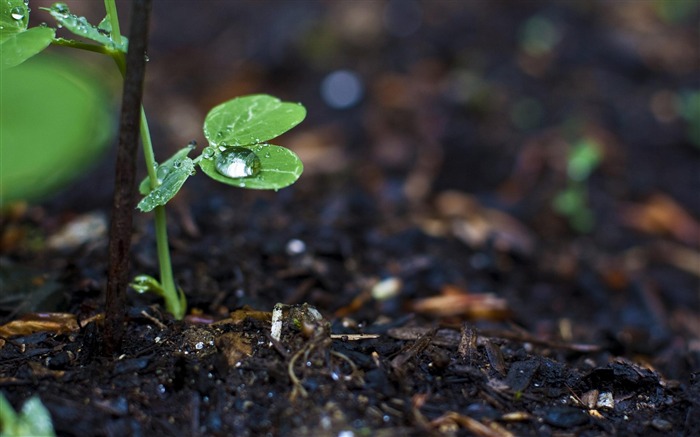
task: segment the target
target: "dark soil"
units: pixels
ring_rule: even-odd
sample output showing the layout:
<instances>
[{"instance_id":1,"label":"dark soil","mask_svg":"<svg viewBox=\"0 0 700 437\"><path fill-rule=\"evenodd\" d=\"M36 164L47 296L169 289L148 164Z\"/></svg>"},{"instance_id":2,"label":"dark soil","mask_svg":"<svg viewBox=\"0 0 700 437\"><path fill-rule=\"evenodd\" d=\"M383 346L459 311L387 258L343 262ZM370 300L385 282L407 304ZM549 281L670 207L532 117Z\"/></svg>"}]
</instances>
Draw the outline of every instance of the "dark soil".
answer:
<instances>
[{"instance_id":1,"label":"dark soil","mask_svg":"<svg viewBox=\"0 0 700 437\"><path fill-rule=\"evenodd\" d=\"M50 412L58 435L379 436L699 435L700 423L700 150L697 119L686 119L677 103L700 89L700 44L697 3L638 1L484 2L219 2L195 7L190 2L155 2L145 104L163 157L195 138L202 143L201 122L209 107L237 95L263 91L306 104L308 121L278 141L300 154L307 169L298 183L277 193L238 191L198 175L169 206L169 228L176 279L187 295L191 312L184 321L173 321L156 298L131 292L126 342L119 357L106 356L102 335L107 244L104 225L111 194L109 159L83 181L39 205L16 205L2 214L1 310L0 389L16 409L35 393ZM553 209L553 199L567 187L567 152L580 140L595 144L602 154L601 164L584 182L592 226L586 231ZM363 98L347 109L333 109L318 92L326 74L345 68L360 77ZM132 264L133 273L158 274L151 216L137 215ZM270 313L277 302L288 304L279 342L271 337ZM60 240L69 225L92 220L79 241ZM526 38L527 23L540 30L534 43ZM324 319L313 319L306 304L318 309ZM30 329L26 315L37 320L38 329ZM84 14L102 15L98 4Z\"/></svg>"}]
</instances>

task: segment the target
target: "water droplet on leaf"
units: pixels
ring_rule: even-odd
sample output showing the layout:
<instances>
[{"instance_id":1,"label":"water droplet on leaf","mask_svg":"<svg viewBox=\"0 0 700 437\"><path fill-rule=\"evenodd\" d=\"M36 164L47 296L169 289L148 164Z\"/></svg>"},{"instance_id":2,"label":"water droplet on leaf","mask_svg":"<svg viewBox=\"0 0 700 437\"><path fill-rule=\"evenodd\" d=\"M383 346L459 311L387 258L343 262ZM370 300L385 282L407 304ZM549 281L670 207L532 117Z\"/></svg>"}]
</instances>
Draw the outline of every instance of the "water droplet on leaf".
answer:
<instances>
[{"instance_id":1,"label":"water droplet on leaf","mask_svg":"<svg viewBox=\"0 0 700 437\"><path fill-rule=\"evenodd\" d=\"M15 7L11 9L11 16L13 19L18 21L23 19L25 15L24 9L20 7Z\"/></svg>"},{"instance_id":2,"label":"water droplet on leaf","mask_svg":"<svg viewBox=\"0 0 700 437\"><path fill-rule=\"evenodd\" d=\"M203 150L202 155L204 159L211 159L213 158L215 154L215 150L210 145Z\"/></svg>"},{"instance_id":3,"label":"water droplet on leaf","mask_svg":"<svg viewBox=\"0 0 700 437\"><path fill-rule=\"evenodd\" d=\"M182 162L180 160L176 160L175 162L174 160L173 167L177 169L178 169L182 167Z\"/></svg>"},{"instance_id":4,"label":"water droplet on leaf","mask_svg":"<svg viewBox=\"0 0 700 437\"><path fill-rule=\"evenodd\" d=\"M258 174L260 170L260 161L258 157L252 150L241 147L229 147L226 151L222 152L216 159L215 167L218 172L223 175L230 178L240 178L254 176Z\"/></svg>"},{"instance_id":5,"label":"water droplet on leaf","mask_svg":"<svg viewBox=\"0 0 700 437\"><path fill-rule=\"evenodd\" d=\"M64 3L57 3L53 5L53 10L58 13L63 14L68 14L69 12L68 6Z\"/></svg>"}]
</instances>

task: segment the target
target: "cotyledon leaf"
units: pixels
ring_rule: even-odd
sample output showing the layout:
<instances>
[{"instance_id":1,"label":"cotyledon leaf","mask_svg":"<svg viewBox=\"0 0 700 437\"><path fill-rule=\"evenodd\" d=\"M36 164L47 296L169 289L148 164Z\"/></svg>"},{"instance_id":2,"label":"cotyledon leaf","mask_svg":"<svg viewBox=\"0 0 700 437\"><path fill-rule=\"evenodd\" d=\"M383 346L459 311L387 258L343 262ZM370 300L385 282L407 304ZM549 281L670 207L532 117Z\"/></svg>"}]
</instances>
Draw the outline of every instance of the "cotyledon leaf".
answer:
<instances>
[{"instance_id":1,"label":"cotyledon leaf","mask_svg":"<svg viewBox=\"0 0 700 437\"><path fill-rule=\"evenodd\" d=\"M71 32L76 35L96 42L114 50L126 52L128 48L128 41L126 37L121 36L121 44L116 44L111 35L111 25L107 24L108 20L105 19L97 26L90 24L85 17L75 15L71 13L67 5L63 3L56 3L49 8L42 8L50 13L58 22L61 25Z\"/></svg>"},{"instance_id":2,"label":"cotyledon leaf","mask_svg":"<svg viewBox=\"0 0 700 437\"><path fill-rule=\"evenodd\" d=\"M277 190L293 184L303 172L303 164L297 155L289 149L279 146L268 144L259 144L242 147L254 152L259 160L259 170L254 175L234 178L224 175L216 165L218 160L226 158L226 153L236 152L232 150L226 150L209 159L203 159L198 163L203 172L213 179L226 184L243 188L267 190Z\"/></svg>"},{"instance_id":3,"label":"cotyledon leaf","mask_svg":"<svg viewBox=\"0 0 700 437\"><path fill-rule=\"evenodd\" d=\"M184 157L178 161L172 167L163 177L161 184L147 194L136 207L143 212L148 212L154 209L155 207L164 205L175 196L185 182L194 172L194 161L188 157Z\"/></svg>"},{"instance_id":4,"label":"cotyledon leaf","mask_svg":"<svg viewBox=\"0 0 700 437\"><path fill-rule=\"evenodd\" d=\"M235 98L215 107L207 114L204 124L204 135L212 145L241 146L263 143L280 135L300 123L306 117L306 109L298 103L284 102L277 98L267 95L261 94Z\"/></svg>"},{"instance_id":5,"label":"cotyledon leaf","mask_svg":"<svg viewBox=\"0 0 700 437\"><path fill-rule=\"evenodd\" d=\"M194 148L193 144L188 146L180 150L167 160L158 166L156 173L160 183L162 184L166 176L174 170L179 168L182 163L182 161ZM144 196L151 192L150 178L146 176L139 185L139 192Z\"/></svg>"}]
</instances>

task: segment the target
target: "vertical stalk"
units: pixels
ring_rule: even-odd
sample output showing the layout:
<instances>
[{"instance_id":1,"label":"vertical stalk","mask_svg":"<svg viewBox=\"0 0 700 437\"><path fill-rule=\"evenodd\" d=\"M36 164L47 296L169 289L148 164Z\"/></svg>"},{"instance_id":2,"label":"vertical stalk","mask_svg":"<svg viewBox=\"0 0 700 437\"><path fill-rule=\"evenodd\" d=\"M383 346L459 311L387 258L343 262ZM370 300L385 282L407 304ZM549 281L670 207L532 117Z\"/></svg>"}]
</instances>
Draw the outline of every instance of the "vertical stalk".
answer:
<instances>
[{"instance_id":1,"label":"vertical stalk","mask_svg":"<svg viewBox=\"0 0 700 437\"><path fill-rule=\"evenodd\" d=\"M157 253L160 270L160 282L165 294L166 309L177 319L181 319L184 315L185 309L181 302L176 287L173 274L168 243L166 215L164 206L157 206L154 210L154 217L156 237ZM146 116L145 111L142 106L141 111L141 120L140 129L143 146L144 158L146 164L151 188L154 189L159 185L156 172L156 163L152 146L150 133Z\"/></svg>"},{"instance_id":2,"label":"vertical stalk","mask_svg":"<svg viewBox=\"0 0 700 437\"><path fill-rule=\"evenodd\" d=\"M129 279L129 256L133 222L135 176L137 150L141 112L141 102L145 69L145 61L144 56L147 44L148 29L151 0L134 0L132 8L132 20L130 32L130 47L126 57L126 64L120 123L120 128L115 175L115 187L110 227L108 274L106 292L105 327L106 353L114 354L119 351L124 332L124 324L126 317L126 290ZM109 10L109 2L114 6L114 1L105 1L112 20L116 20L116 10Z\"/></svg>"}]
</instances>

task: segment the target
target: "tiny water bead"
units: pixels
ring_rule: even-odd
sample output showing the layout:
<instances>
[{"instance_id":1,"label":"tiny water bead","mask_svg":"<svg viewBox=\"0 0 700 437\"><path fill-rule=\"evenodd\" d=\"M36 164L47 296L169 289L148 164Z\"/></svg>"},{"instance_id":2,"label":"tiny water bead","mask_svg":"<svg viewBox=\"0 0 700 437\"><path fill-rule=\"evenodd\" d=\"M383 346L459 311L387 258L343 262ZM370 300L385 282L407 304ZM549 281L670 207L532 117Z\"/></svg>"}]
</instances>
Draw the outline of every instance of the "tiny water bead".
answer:
<instances>
[{"instance_id":1,"label":"tiny water bead","mask_svg":"<svg viewBox=\"0 0 700 437\"><path fill-rule=\"evenodd\" d=\"M259 173L261 165L259 157L251 150L243 147L229 147L216 158L215 166L217 171L224 176L231 178L241 178L255 176Z\"/></svg>"},{"instance_id":2,"label":"tiny water bead","mask_svg":"<svg viewBox=\"0 0 700 437\"><path fill-rule=\"evenodd\" d=\"M211 159L213 158L215 154L215 150L212 146L208 146L203 150L202 155L204 159Z\"/></svg>"},{"instance_id":3,"label":"tiny water bead","mask_svg":"<svg viewBox=\"0 0 700 437\"><path fill-rule=\"evenodd\" d=\"M53 10L54 11L60 14L68 14L69 10L68 6L64 3L55 3L52 8Z\"/></svg>"}]
</instances>

